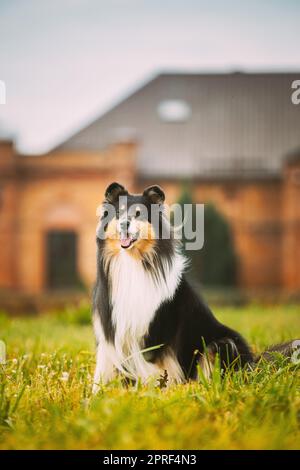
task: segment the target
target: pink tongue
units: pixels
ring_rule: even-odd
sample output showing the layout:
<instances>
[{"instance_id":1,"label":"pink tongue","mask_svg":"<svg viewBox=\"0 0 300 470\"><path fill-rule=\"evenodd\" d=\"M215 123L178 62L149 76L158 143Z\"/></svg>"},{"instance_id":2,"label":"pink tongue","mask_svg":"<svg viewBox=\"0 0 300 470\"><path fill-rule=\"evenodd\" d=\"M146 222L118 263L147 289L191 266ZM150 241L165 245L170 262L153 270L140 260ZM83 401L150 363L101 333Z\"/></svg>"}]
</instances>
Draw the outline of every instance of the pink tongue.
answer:
<instances>
[{"instance_id":1,"label":"pink tongue","mask_svg":"<svg viewBox=\"0 0 300 470\"><path fill-rule=\"evenodd\" d=\"M126 248L130 246L131 242L131 239L129 238L122 238L120 241L122 247Z\"/></svg>"}]
</instances>

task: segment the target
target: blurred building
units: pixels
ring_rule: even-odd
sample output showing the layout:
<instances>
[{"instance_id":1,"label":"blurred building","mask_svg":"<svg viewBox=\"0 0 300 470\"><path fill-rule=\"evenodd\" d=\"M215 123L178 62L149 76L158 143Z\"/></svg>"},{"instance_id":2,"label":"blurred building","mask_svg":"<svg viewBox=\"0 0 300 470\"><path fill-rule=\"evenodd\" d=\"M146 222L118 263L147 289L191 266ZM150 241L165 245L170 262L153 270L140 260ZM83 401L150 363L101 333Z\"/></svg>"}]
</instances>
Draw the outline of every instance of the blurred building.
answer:
<instances>
[{"instance_id":1,"label":"blurred building","mask_svg":"<svg viewBox=\"0 0 300 470\"><path fill-rule=\"evenodd\" d=\"M0 287L13 288L29 293L38 293L47 289L79 287L81 283L90 286L95 279L95 231L97 222L96 211L98 205L102 202L105 189L110 182L115 179L121 180L131 188L134 184L135 166L134 149L133 145L116 145L102 152L80 151L60 151L41 156L21 156L15 153L12 143L1 141L0 146Z\"/></svg>"},{"instance_id":2,"label":"blurred building","mask_svg":"<svg viewBox=\"0 0 300 470\"><path fill-rule=\"evenodd\" d=\"M95 243L96 209L101 200L105 187L112 181L119 181L133 191L138 191L148 184L157 183L164 187L169 204L175 202L180 198L183 181L189 181L194 202L213 202L231 226L238 259L238 285L245 287L274 287L293 292L300 291L300 107L291 102L291 83L300 77L295 74L166 74L160 75L48 154L32 157L17 155L11 143L2 141L0 147L0 286L16 288L28 292L39 292L48 288L75 286L81 283L91 285L95 275Z\"/></svg>"}]
</instances>

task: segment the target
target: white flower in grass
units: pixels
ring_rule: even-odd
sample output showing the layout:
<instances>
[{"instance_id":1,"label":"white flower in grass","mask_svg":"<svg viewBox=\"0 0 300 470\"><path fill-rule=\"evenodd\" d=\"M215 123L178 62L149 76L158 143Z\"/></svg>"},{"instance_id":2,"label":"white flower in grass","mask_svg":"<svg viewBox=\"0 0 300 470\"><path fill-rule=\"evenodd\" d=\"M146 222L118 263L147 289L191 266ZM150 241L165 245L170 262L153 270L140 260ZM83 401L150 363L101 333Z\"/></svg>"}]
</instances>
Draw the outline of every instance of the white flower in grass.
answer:
<instances>
[{"instance_id":1,"label":"white flower in grass","mask_svg":"<svg viewBox=\"0 0 300 470\"><path fill-rule=\"evenodd\" d=\"M67 382L69 378L69 373L67 372L63 372L61 378L61 380Z\"/></svg>"}]
</instances>

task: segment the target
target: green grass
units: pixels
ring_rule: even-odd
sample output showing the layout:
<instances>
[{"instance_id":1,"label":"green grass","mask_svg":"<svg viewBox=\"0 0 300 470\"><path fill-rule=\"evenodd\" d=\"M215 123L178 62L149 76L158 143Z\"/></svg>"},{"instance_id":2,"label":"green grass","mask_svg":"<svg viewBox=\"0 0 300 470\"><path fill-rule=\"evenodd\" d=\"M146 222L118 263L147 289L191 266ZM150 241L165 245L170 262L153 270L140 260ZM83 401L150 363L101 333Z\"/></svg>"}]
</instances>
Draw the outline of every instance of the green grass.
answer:
<instances>
[{"instance_id":1,"label":"green grass","mask_svg":"<svg viewBox=\"0 0 300 470\"><path fill-rule=\"evenodd\" d=\"M212 380L160 389L155 382L149 385L125 388L117 381L103 388L96 397L91 397L91 387L94 365L94 341L91 327L88 323L87 309L83 308L76 311L34 318L10 318L4 315L0 316L0 338L7 344L7 363L0 366L0 448L5 449L228 449L300 449L300 413L299 366L285 364L279 357L275 365L263 364L256 371L230 374L222 381L216 369ZM256 351L260 351L268 345L300 336L300 315L299 306L263 307L258 305L240 308L218 308L216 312L218 317L228 325L237 329L245 336Z\"/></svg>"}]
</instances>

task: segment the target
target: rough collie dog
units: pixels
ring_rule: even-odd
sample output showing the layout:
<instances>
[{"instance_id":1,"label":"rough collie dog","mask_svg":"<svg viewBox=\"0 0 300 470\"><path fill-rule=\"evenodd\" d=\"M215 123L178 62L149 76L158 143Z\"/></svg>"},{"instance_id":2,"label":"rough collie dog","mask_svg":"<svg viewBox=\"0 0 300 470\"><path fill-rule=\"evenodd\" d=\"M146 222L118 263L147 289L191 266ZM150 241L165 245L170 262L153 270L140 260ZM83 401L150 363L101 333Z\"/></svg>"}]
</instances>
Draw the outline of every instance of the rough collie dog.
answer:
<instances>
[{"instance_id":1,"label":"rough collie dog","mask_svg":"<svg viewBox=\"0 0 300 470\"><path fill-rule=\"evenodd\" d=\"M187 281L184 274L186 263L185 259L181 253L179 243L172 234L172 230L166 231L171 235L167 238L160 236L163 230L171 227L164 209L165 196L161 188L157 186L148 187L140 196L131 194L119 183L112 183L106 190L97 232L97 276L93 299L93 321L97 344L97 360L94 381L94 392L99 383L105 383L119 373L130 379L146 381L152 377L166 376L169 383L183 381L196 378L199 365L205 374L209 374L217 353L222 367L241 367L254 362L251 350L240 334L219 322L204 302L193 290ZM157 208L158 219L159 223L155 225L152 220L153 206ZM281 346L282 353L290 351L291 343Z\"/></svg>"}]
</instances>

